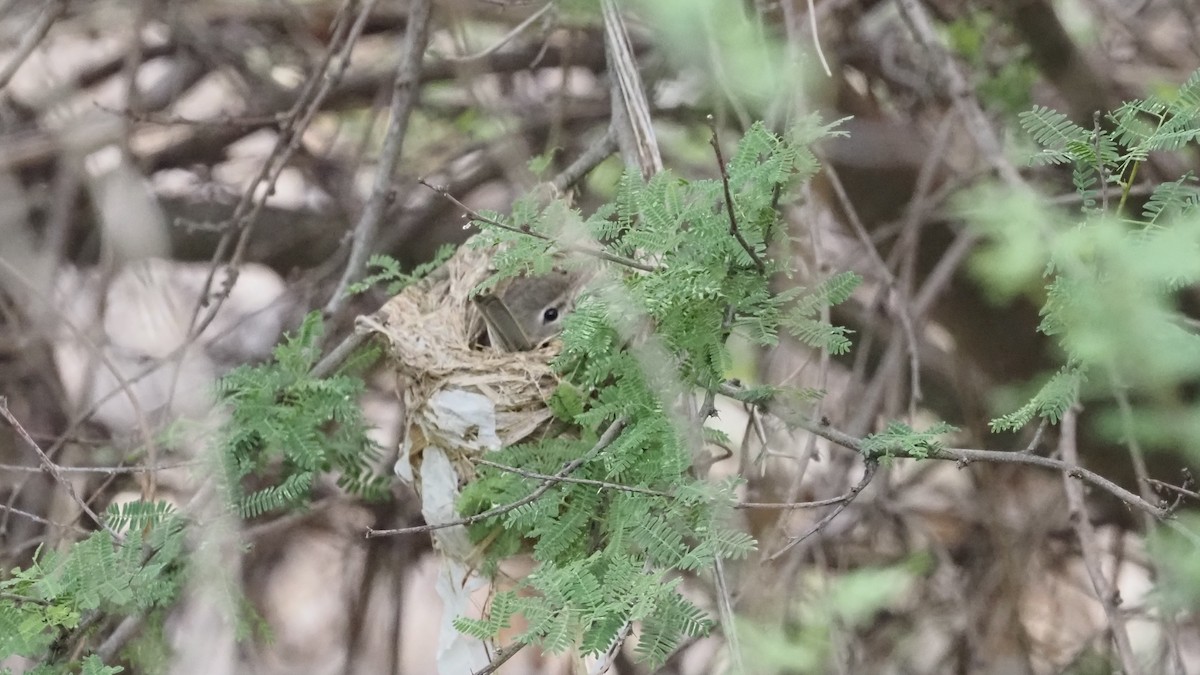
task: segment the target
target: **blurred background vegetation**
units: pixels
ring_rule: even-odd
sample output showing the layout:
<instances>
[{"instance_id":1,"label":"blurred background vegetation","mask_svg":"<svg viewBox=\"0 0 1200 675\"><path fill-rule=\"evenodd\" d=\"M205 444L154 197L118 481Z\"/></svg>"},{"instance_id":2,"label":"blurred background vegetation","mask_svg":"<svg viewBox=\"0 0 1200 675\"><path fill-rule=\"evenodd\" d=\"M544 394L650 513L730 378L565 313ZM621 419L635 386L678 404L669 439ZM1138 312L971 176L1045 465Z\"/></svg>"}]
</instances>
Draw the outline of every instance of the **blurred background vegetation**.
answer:
<instances>
[{"instance_id":1,"label":"blurred background vegetation","mask_svg":"<svg viewBox=\"0 0 1200 675\"><path fill-rule=\"evenodd\" d=\"M590 1L444 0L401 0L0 0L0 386L8 423L0 426L0 584L0 600L37 607L10 573L101 528L88 514L149 497L168 500L200 527L186 550L229 574L185 589L146 587L146 602L111 603L59 627L41 612L47 658L92 673L120 664L132 673L433 673L439 602L432 592L434 555L425 536L364 540L364 530L419 524L414 498L397 484L383 500L366 501L331 478L314 482L309 508L237 521L197 485L214 419L209 391L236 366L271 359L273 346L312 309L325 312L315 347L328 351L389 297L383 287L347 297L343 283L365 276L363 253L387 254L409 270L470 235L462 208L419 181L440 187L471 208L506 212L518 197L539 190L567 197L586 213L615 195L618 177L650 144L678 177L717 177L707 117L730 145L757 120L779 132L815 113L842 130L814 147L824 168L796 201L780 204L793 274L778 290L854 270L866 282L828 318L854 331L852 351L836 356L785 340L769 351L735 343L732 374L747 382L825 390L805 411L857 439L899 420L920 429L942 420L958 428L951 445L1065 461L1092 470L1158 510L1195 506L1197 356L1188 341L1155 341L1169 324L1194 335L1200 311L1193 274L1199 106L1181 143L1100 172L1090 197L1079 192L1079 162L1028 162L1039 148L1020 113L1044 105L1096 139L1121 127L1104 114L1147 96L1169 101L1200 65L1200 8L1188 0L647 0L602 4ZM705 608L732 599L744 660L722 633L685 643L659 672L990 673L1200 673L1195 543L1160 532L1162 521L1097 488L1076 504L1069 472L1003 461L888 461L872 479L858 454L724 399L718 406L734 457L713 467L715 477L740 475L746 503L833 500L821 509L739 509L762 554L732 568L734 588L719 590L706 578L686 579L689 597ZM355 395L390 471L403 418L392 374L376 368ZM1058 396L1084 406L992 425L1025 404L1081 352L1113 367L1061 386ZM1136 250L1125 237L1157 222L1138 217L1164 182L1181 187L1171 214L1185 235ZM1072 341L1041 332L1045 304L1065 295L1089 303ZM575 673L571 658L523 650L500 673ZM1104 282L1081 294L1047 288L1046 269L1070 270L1067 257ZM648 672L629 652L608 664L621 675ZM228 625L217 598L239 606L240 625ZM39 660L10 657L0 665L23 673Z\"/></svg>"}]
</instances>

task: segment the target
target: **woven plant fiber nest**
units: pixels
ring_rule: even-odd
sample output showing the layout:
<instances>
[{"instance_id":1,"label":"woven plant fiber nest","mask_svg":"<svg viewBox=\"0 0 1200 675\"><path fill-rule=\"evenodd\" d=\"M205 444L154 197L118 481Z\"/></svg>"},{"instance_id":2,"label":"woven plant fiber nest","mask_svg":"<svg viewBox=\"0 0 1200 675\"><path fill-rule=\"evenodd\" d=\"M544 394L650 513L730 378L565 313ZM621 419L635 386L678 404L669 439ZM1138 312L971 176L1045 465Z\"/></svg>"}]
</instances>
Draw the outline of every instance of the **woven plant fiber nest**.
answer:
<instances>
[{"instance_id":1,"label":"woven plant fiber nest","mask_svg":"<svg viewBox=\"0 0 1200 675\"><path fill-rule=\"evenodd\" d=\"M454 519L453 501L461 487L475 475L472 458L531 437L547 424L552 416L545 402L559 382L549 363L561 348L557 340L532 351L506 352L477 344L484 325L470 293L493 273L489 250L469 246L465 244L435 273L392 298L375 314L359 318L358 331L382 336L386 341L391 362L398 372L406 418L405 431L395 472L420 493L427 522L446 522ZM440 537L443 548L458 549L464 542L455 536ZM452 555L466 554L465 550L446 550Z\"/></svg>"}]
</instances>

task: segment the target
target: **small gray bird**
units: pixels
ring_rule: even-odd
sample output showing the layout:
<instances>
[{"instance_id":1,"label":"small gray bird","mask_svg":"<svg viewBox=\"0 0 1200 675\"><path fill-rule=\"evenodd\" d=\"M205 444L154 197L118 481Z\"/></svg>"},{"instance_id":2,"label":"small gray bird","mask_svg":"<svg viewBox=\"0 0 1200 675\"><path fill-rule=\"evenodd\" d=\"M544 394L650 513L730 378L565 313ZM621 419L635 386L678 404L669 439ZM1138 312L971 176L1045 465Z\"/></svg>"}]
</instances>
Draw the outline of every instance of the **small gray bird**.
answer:
<instances>
[{"instance_id":1,"label":"small gray bird","mask_svg":"<svg viewBox=\"0 0 1200 675\"><path fill-rule=\"evenodd\" d=\"M475 301L484 321L489 345L505 351L527 351L537 348L561 331L563 318L572 309L576 295L581 285L580 274L557 269L546 275L533 277L525 276L511 278L489 293L476 296Z\"/></svg>"}]
</instances>

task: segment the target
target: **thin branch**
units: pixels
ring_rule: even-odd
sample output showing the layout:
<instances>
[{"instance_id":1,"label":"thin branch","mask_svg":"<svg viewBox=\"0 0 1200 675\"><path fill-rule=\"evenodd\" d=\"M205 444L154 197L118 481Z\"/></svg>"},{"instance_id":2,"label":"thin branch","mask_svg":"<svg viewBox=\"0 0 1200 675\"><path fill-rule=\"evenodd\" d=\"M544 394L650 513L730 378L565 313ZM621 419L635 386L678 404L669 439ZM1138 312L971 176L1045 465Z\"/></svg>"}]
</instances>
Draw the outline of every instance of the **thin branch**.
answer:
<instances>
[{"instance_id":1,"label":"thin branch","mask_svg":"<svg viewBox=\"0 0 1200 675\"><path fill-rule=\"evenodd\" d=\"M978 147L1004 182L1010 187L1024 187L1026 182L1008 159L998 136L974 95L974 89L943 44L926 9L919 0L895 0L900 13L917 39L930 55L941 73L946 95L961 114Z\"/></svg>"},{"instance_id":2,"label":"thin branch","mask_svg":"<svg viewBox=\"0 0 1200 675\"><path fill-rule=\"evenodd\" d=\"M32 26L24 34L22 40L12 58L0 71L0 89L6 88L11 79L45 37L53 23L66 11L69 0L55 0L43 6L42 10Z\"/></svg>"},{"instance_id":3,"label":"thin branch","mask_svg":"<svg viewBox=\"0 0 1200 675\"><path fill-rule=\"evenodd\" d=\"M715 556L713 563L713 571L715 584L716 600L720 621L725 637L731 663L731 671L736 675L745 675L746 671L740 640L736 629L732 595L730 591L722 559Z\"/></svg>"},{"instance_id":4,"label":"thin branch","mask_svg":"<svg viewBox=\"0 0 1200 675\"><path fill-rule=\"evenodd\" d=\"M1045 432L1049 425L1049 421L1047 418L1043 418L1036 429L1033 437L1027 446L1022 450L1020 452L1027 454L1035 452L1040 446L1044 436Z\"/></svg>"},{"instance_id":5,"label":"thin branch","mask_svg":"<svg viewBox=\"0 0 1200 675\"><path fill-rule=\"evenodd\" d=\"M236 128L255 128L276 126L286 123L288 115L285 111L262 115L238 116L223 114L210 118L193 118L171 113L159 113L135 111L127 108L115 108L93 101L93 106L97 109L135 122L163 126L178 126Z\"/></svg>"},{"instance_id":6,"label":"thin branch","mask_svg":"<svg viewBox=\"0 0 1200 675\"><path fill-rule=\"evenodd\" d=\"M632 621L626 621L616 635L613 642L605 652L603 658L597 660L589 670L587 675L603 675L610 670L616 658L625 642L631 636L633 626Z\"/></svg>"},{"instance_id":7,"label":"thin branch","mask_svg":"<svg viewBox=\"0 0 1200 675\"><path fill-rule=\"evenodd\" d=\"M1150 503L1156 498L1149 486L1149 474L1144 454L1136 435L1133 409L1126 390L1125 386L1115 371L1110 371L1113 395L1118 404L1125 445L1128 449L1131 462L1142 498ZM1153 526L1153 520L1147 519L1143 524L1148 533Z\"/></svg>"},{"instance_id":8,"label":"thin branch","mask_svg":"<svg viewBox=\"0 0 1200 675\"><path fill-rule=\"evenodd\" d=\"M631 486L597 480L556 476L538 473L480 458L474 458L469 461L475 464L495 468L499 470L529 478L547 481L553 481L561 483L570 483L595 486L599 488L643 494L670 499L677 499L673 494L635 486Z\"/></svg>"},{"instance_id":9,"label":"thin branch","mask_svg":"<svg viewBox=\"0 0 1200 675\"><path fill-rule=\"evenodd\" d=\"M128 641L140 631L144 623L144 614L134 614L125 617L101 644L95 649L95 655L103 661L107 661L123 648Z\"/></svg>"},{"instance_id":10,"label":"thin branch","mask_svg":"<svg viewBox=\"0 0 1200 675\"><path fill-rule=\"evenodd\" d=\"M406 528L380 530L368 529L366 533L367 538L428 532L463 525L468 525L502 515L534 501L539 498L560 481L571 474L580 466L589 461L615 440L627 423L627 418L620 418L611 424L594 446L582 456L568 463L556 474L550 477L529 495L515 502L497 507L472 516L447 522Z\"/></svg>"},{"instance_id":11,"label":"thin branch","mask_svg":"<svg viewBox=\"0 0 1200 675\"><path fill-rule=\"evenodd\" d=\"M729 220L729 230L752 260L760 273L765 273L766 265L747 241L738 226L733 199L731 193L728 173L720 146L717 128L714 118L710 113L706 119L711 132L710 143L713 148L716 158L722 182L725 203Z\"/></svg>"},{"instance_id":12,"label":"thin branch","mask_svg":"<svg viewBox=\"0 0 1200 675\"><path fill-rule=\"evenodd\" d=\"M821 46L818 29L816 12L813 0L808 0L808 13L814 46L819 58L820 62L827 77L832 77L832 73Z\"/></svg>"},{"instance_id":13,"label":"thin branch","mask_svg":"<svg viewBox=\"0 0 1200 675\"><path fill-rule=\"evenodd\" d=\"M4 504L0 503L0 511L17 515L28 519L39 524L62 529L72 529L81 534L86 534L87 530L79 525L72 523L65 524L52 521L32 513Z\"/></svg>"},{"instance_id":14,"label":"thin branch","mask_svg":"<svg viewBox=\"0 0 1200 675\"><path fill-rule=\"evenodd\" d=\"M420 184L436 192L461 209L471 220L481 222L508 231L529 236L546 241L555 241L551 236L529 230L514 227L485 216L464 204L443 188L431 184L422 179L417 179ZM561 247L565 251L579 253L624 266L646 272L653 272L658 271L655 267L627 258L611 254L601 249L583 246L570 245Z\"/></svg>"},{"instance_id":15,"label":"thin branch","mask_svg":"<svg viewBox=\"0 0 1200 675\"><path fill-rule=\"evenodd\" d=\"M199 466L203 463L195 460L166 465L152 465L114 466L110 467L98 466L69 466L57 465L59 471L63 473L92 473L112 476L119 475L141 473ZM5 471L27 473L45 473L49 471L46 466L35 466L0 464L0 471Z\"/></svg>"},{"instance_id":16,"label":"thin branch","mask_svg":"<svg viewBox=\"0 0 1200 675\"><path fill-rule=\"evenodd\" d=\"M1101 560L1101 551L1094 528L1087 514L1082 486L1070 478L1069 474L1064 473L1063 478L1068 505L1069 516L1081 545L1082 559L1097 598L1100 602L1108 619L1108 629L1111 633L1123 666L1123 672L1129 675L1137 675L1141 671L1131 645L1124 618L1118 606L1120 594L1105 577ZM1072 464L1078 464L1076 435L1077 421L1077 409L1073 406L1064 413L1060 426L1060 440L1058 448L1064 460Z\"/></svg>"},{"instance_id":17,"label":"thin branch","mask_svg":"<svg viewBox=\"0 0 1200 675\"><path fill-rule=\"evenodd\" d=\"M276 143L261 168L244 191L211 258L212 264L190 322L189 335L195 338L204 332L228 297L237 278L238 267L246 254L255 225L268 197L273 194L276 182L292 156L301 145L300 136L310 125L335 85L340 81L349 65L351 52L365 28L368 19L378 0L365 0L353 24L348 23L347 17L354 0L344 0L332 22L332 36L319 64L307 80L278 130ZM210 291L219 265L236 235L236 243L228 261L228 277L225 287L210 301ZM201 318L201 310L208 304L208 312ZM262 197L255 198L263 184Z\"/></svg>"},{"instance_id":18,"label":"thin branch","mask_svg":"<svg viewBox=\"0 0 1200 675\"><path fill-rule=\"evenodd\" d=\"M1143 451L1136 435L1133 410L1126 388L1114 369L1110 369L1110 375L1114 397L1118 404L1123 431L1124 441L1129 453L1140 495L1148 502L1161 501L1151 485ZM1179 626L1176 618L1168 613L1162 617L1167 644L1170 645L1171 655L1178 665L1181 658L1179 648L1180 639ZM1155 582L1161 581L1163 576L1153 560L1148 566L1148 571ZM1145 533L1150 533L1154 528L1155 522L1151 516L1143 514L1142 524ZM1184 496L1180 494L1170 508L1176 508ZM1107 211L1107 203L1103 206Z\"/></svg>"},{"instance_id":19,"label":"thin branch","mask_svg":"<svg viewBox=\"0 0 1200 675\"><path fill-rule=\"evenodd\" d=\"M454 57L447 57L444 61L460 64L468 64L485 59L496 52L533 24L553 8L554 2L548 2L537 10L494 43L483 50L474 54Z\"/></svg>"},{"instance_id":20,"label":"thin branch","mask_svg":"<svg viewBox=\"0 0 1200 675\"><path fill-rule=\"evenodd\" d=\"M62 486L72 500L100 527L111 534L117 541L121 541L123 537L102 520L78 494L74 486L61 471L57 464L52 461L49 457L9 410L7 397L0 397L0 416L4 417L18 434L32 448L54 480Z\"/></svg>"},{"instance_id":21,"label":"thin branch","mask_svg":"<svg viewBox=\"0 0 1200 675\"><path fill-rule=\"evenodd\" d=\"M368 341L369 335L355 331L346 336L342 341L313 367L310 373L314 378L323 378L329 376L339 367L360 347Z\"/></svg>"},{"instance_id":22,"label":"thin branch","mask_svg":"<svg viewBox=\"0 0 1200 675\"><path fill-rule=\"evenodd\" d=\"M1200 501L1200 493L1156 479L1150 478L1144 479L1148 484L1177 493L1182 496L1196 501Z\"/></svg>"},{"instance_id":23,"label":"thin branch","mask_svg":"<svg viewBox=\"0 0 1200 675\"><path fill-rule=\"evenodd\" d=\"M1101 213L1108 213L1109 207L1109 200L1108 171L1102 153L1101 142L1104 134L1101 124L1101 113L1097 109L1093 114L1093 125L1092 136L1093 150L1096 160L1096 168L1099 179L1101 199Z\"/></svg>"},{"instance_id":24,"label":"thin branch","mask_svg":"<svg viewBox=\"0 0 1200 675\"><path fill-rule=\"evenodd\" d=\"M826 499L798 502L737 502L732 508L739 509L787 510L795 510L815 508L840 504L853 497L850 492L842 495Z\"/></svg>"},{"instance_id":25,"label":"thin branch","mask_svg":"<svg viewBox=\"0 0 1200 675\"><path fill-rule=\"evenodd\" d=\"M614 112L613 122L620 127L616 130L619 141L624 141L621 149L627 164L637 164L644 178L648 179L662 170L663 163L653 127L650 111L626 26L616 0L601 0L607 59L612 80L612 105Z\"/></svg>"},{"instance_id":26,"label":"thin branch","mask_svg":"<svg viewBox=\"0 0 1200 675\"><path fill-rule=\"evenodd\" d=\"M848 508L853 501L866 487L874 477L878 468L878 462L871 460L866 460L863 478L841 497L840 503L807 531L798 537L789 538L789 542L765 559L769 561L774 561L791 549L824 529L839 515Z\"/></svg>"},{"instance_id":27,"label":"thin branch","mask_svg":"<svg viewBox=\"0 0 1200 675\"><path fill-rule=\"evenodd\" d=\"M1107 492L1133 508L1143 511L1160 520L1172 520L1172 513L1170 509L1158 507L1102 476L1083 467L1061 460L1013 451L1003 451L961 448L930 448L926 457L915 457L898 449L891 456L897 458L933 459L954 461L964 466L976 461L1034 466L1058 471L1079 479ZM755 400L747 396L744 390L727 384L720 388L721 393L737 400L762 406L769 412L790 426L801 428L843 447L865 454L862 439L835 429L831 426L809 418L798 411L780 404L773 399L767 401Z\"/></svg>"},{"instance_id":28,"label":"thin branch","mask_svg":"<svg viewBox=\"0 0 1200 675\"><path fill-rule=\"evenodd\" d=\"M611 123L607 128L604 135L599 139L559 174L552 179L550 184L559 195L569 187L577 183L584 176L615 152L617 148L616 133Z\"/></svg>"},{"instance_id":29,"label":"thin branch","mask_svg":"<svg viewBox=\"0 0 1200 675\"><path fill-rule=\"evenodd\" d=\"M51 605L50 601L39 598L5 592L0 594L0 599L18 603L25 603L34 604L47 607Z\"/></svg>"},{"instance_id":30,"label":"thin branch","mask_svg":"<svg viewBox=\"0 0 1200 675\"><path fill-rule=\"evenodd\" d=\"M155 439L150 430L147 416L133 387L131 379L126 377L105 351L94 342L86 331L78 326L60 311L59 319L78 343L82 346L111 374L117 385L105 398L115 397L119 394L124 394L128 400L133 411L138 432L152 457L157 446ZM28 280L7 260L0 258L0 267L7 271L13 279L24 286L36 299L47 307L54 308L59 306L44 293L42 289ZM68 436L87 418L77 417L71 424L66 433L52 444L49 450L44 453L48 456L53 455L66 443ZM87 414L89 416L100 407L101 403L97 401ZM15 499L20 487L11 494L11 499ZM89 384L84 391L91 388L93 384ZM94 378L94 371L89 379Z\"/></svg>"},{"instance_id":31,"label":"thin branch","mask_svg":"<svg viewBox=\"0 0 1200 675\"><path fill-rule=\"evenodd\" d=\"M396 197L392 181L405 140L409 118L418 98L421 61L427 45L433 0L417 0L411 4L402 50L403 56L393 84L389 122L380 153L373 188L355 227L349 259L343 274L324 309L325 316L333 316L343 307L348 298L346 288L361 276L385 213Z\"/></svg>"},{"instance_id":32,"label":"thin branch","mask_svg":"<svg viewBox=\"0 0 1200 675\"><path fill-rule=\"evenodd\" d=\"M502 666L528 645L522 642L516 642L501 649L491 660L487 666L479 670L473 672L472 675L492 675Z\"/></svg>"},{"instance_id":33,"label":"thin branch","mask_svg":"<svg viewBox=\"0 0 1200 675\"><path fill-rule=\"evenodd\" d=\"M919 351L912 309L907 288L903 287L877 249L832 164L822 158L826 177L854 232L872 260L879 269L886 285L896 296L895 311L908 346L909 356L910 416L912 407L922 399L921 389Z\"/></svg>"}]
</instances>

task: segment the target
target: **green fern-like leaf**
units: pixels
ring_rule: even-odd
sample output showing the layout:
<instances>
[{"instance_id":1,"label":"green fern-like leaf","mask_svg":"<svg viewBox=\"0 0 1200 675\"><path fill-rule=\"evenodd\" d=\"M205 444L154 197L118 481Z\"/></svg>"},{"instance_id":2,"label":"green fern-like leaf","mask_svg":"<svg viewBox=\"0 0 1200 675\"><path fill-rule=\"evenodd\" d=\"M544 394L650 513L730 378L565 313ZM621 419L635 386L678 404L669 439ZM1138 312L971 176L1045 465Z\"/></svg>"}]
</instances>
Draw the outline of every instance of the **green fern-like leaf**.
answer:
<instances>
[{"instance_id":1,"label":"green fern-like leaf","mask_svg":"<svg viewBox=\"0 0 1200 675\"><path fill-rule=\"evenodd\" d=\"M1071 121L1067 115L1043 106L1034 106L1030 111L1019 113L1018 118L1022 128L1044 149L1033 161L1057 164L1073 162L1093 163L1094 155L1089 149L1090 145L1091 132Z\"/></svg>"},{"instance_id":2,"label":"green fern-like leaf","mask_svg":"<svg viewBox=\"0 0 1200 675\"><path fill-rule=\"evenodd\" d=\"M1057 423L1069 407L1077 402L1080 388L1084 381L1083 374L1078 368L1066 367L1051 377L1032 399L1016 411L989 421L993 431L1016 431L1028 424L1035 418L1044 419L1051 423Z\"/></svg>"},{"instance_id":3,"label":"green fern-like leaf","mask_svg":"<svg viewBox=\"0 0 1200 675\"><path fill-rule=\"evenodd\" d=\"M938 423L923 431L917 431L905 424L893 421L888 423L884 431L870 435L863 440L862 447L864 453L870 457L889 457L898 456L922 459L944 447L939 437L956 431L956 428L945 423Z\"/></svg>"},{"instance_id":4,"label":"green fern-like leaf","mask_svg":"<svg viewBox=\"0 0 1200 675\"><path fill-rule=\"evenodd\" d=\"M564 325L562 350L554 364L569 382L559 387L549 402L557 420L578 433L504 449L490 456L498 463L551 475L569 461L585 458L572 477L653 490L657 495L578 484L555 485L538 499L471 527L472 536L486 544L485 570L501 555L531 548L539 567L522 583L522 591L502 613L522 614L529 627L519 639L554 651L574 645L590 653L605 650L629 621L647 626L641 650L649 659L662 661L685 637L702 634L710 625L704 613L681 599L674 573L710 568L717 559L744 557L755 548L754 539L734 526L729 507L735 485L704 485L690 476L693 439L675 418L676 397L663 389L662 381L682 381L686 387L712 391L724 381L733 361L726 343L733 332L770 345L782 327L835 354L849 350L848 331L821 320L828 308L849 298L860 278L841 273L793 293L775 294L769 282L773 274L789 272L783 262L769 258L770 247L786 243L777 208L792 186L815 171L816 159L804 144L830 130L813 119L782 137L757 124L746 133L726 165L733 217L722 180L689 180L664 171L645 181L634 169L622 174L613 203L586 217L563 204L521 201L507 218L490 214L485 217L506 227L491 227L484 221L481 243L504 245L495 262L496 278L544 269L556 259L555 237L562 222L581 222L610 253L637 261L644 268L634 272L615 268L582 295ZM524 499L541 483L512 472L481 466L475 480L465 487L458 505L465 516ZM617 419L627 420L624 430L602 451L591 457L596 440ZM460 628L476 636L493 635L499 623L486 618L460 622ZM655 357L647 359L641 343L653 339ZM514 227L544 234L549 240L511 231Z\"/></svg>"}]
</instances>

